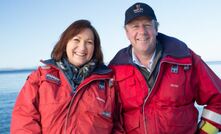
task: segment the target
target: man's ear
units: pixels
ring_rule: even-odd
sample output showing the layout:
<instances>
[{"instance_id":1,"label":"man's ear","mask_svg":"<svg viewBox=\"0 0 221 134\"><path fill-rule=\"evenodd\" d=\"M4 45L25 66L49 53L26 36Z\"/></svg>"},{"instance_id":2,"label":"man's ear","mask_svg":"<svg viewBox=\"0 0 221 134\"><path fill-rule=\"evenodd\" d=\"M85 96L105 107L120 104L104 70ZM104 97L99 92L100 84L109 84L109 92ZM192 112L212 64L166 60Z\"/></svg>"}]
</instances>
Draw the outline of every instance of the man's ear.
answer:
<instances>
[{"instance_id":1,"label":"man's ear","mask_svg":"<svg viewBox=\"0 0 221 134\"><path fill-rule=\"evenodd\" d=\"M126 32L127 39L129 39L129 36L128 31L126 27L127 26L124 26L125 34Z\"/></svg>"}]
</instances>

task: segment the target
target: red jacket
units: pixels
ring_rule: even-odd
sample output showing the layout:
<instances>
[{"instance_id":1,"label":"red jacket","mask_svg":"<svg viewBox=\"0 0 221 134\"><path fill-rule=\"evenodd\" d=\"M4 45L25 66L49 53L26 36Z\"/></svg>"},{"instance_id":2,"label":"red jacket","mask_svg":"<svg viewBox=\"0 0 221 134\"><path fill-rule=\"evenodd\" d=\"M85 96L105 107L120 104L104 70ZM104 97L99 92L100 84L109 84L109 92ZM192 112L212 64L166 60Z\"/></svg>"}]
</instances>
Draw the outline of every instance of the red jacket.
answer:
<instances>
[{"instance_id":1,"label":"red jacket","mask_svg":"<svg viewBox=\"0 0 221 134\"><path fill-rule=\"evenodd\" d=\"M156 80L150 93L148 93L148 87L144 77L132 61L131 56L131 46L128 47L119 51L112 61L110 62L110 66L113 70L115 74L116 80L118 82L122 104L122 110L125 130L129 134L174 134L172 133L181 134L193 134L197 131L198 115L198 111L194 104L196 102L201 105L206 105L203 109L210 113L205 114L202 118L208 121L221 130L221 81L201 59L200 57L193 52L182 42L174 38L161 34L159 34L157 38L163 48L162 58L158 67L158 73L156 77Z\"/></svg>"},{"instance_id":2,"label":"red jacket","mask_svg":"<svg viewBox=\"0 0 221 134\"><path fill-rule=\"evenodd\" d=\"M105 66L98 68L78 86L76 93L73 93L70 85L64 73L57 68L53 65L48 65L45 67L40 67L29 76L16 101L14 109L12 114L11 129L11 134L39 133L52 134L68 134L72 133L77 134L103 134L118 133L118 124L114 118L117 110L116 103L116 94L115 89L113 85L112 76L111 70L106 68Z\"/></svg>"}]
</instances>

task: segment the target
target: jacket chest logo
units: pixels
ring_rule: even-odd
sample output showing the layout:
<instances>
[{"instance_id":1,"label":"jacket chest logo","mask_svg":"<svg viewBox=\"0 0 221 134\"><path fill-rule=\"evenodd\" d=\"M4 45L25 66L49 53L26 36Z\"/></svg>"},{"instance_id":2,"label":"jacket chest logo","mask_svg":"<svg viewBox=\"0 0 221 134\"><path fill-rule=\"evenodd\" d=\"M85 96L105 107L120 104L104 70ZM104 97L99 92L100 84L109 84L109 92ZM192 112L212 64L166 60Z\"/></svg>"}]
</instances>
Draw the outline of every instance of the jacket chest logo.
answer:
<instances>
[{"instance_id":1,"label":"jacket chest logo","mask_svg":"<svg viewBox=\"0 0 221 134\"><path fill-rule=\"evenodd\" d=\"M105 90L105 81L101 80L99 83L99 89L101 90Z\"/></svg>"},{"instance_id":2,"label":"jacket chest logo","mask_svg":"<svg viewBox=\"0 0 221 134\"><path fill-rule=\"evenodd\" d=\"M171 68L171 73L176 73L176 75L179 71L178 65L172 65ZM186 71L190 70L190 65L184 65L183 67L184 71Z\"/></svg>"},{"instance_id":3,"label":"jacket chest logo","mask_svg":"<svg viewBox=\"0 0 221 134\"><path fill-rule=\"evenodd\" d=\"M171 70L172 73L178 73L178 65L172 65Z\"/></svg>"}]
</instances>

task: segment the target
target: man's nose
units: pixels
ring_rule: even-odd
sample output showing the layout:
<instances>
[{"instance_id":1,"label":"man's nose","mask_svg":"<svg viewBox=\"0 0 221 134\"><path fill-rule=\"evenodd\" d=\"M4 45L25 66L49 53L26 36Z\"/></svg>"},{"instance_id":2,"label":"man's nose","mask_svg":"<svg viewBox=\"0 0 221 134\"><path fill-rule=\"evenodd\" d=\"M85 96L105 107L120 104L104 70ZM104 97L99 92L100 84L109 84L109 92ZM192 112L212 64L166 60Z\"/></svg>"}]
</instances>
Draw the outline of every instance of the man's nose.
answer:
<instances>
[{"instance_id":1,"label":"man's nose","mask_svg":"<svg viewBox=\"0 0 221 134\"><path fill-rule=\"evenodd\" d=\"M145 34L147 33L147 28L146 30L145 26L140 26L139 28L139 32Z\"/></svg>"}]
</instances>

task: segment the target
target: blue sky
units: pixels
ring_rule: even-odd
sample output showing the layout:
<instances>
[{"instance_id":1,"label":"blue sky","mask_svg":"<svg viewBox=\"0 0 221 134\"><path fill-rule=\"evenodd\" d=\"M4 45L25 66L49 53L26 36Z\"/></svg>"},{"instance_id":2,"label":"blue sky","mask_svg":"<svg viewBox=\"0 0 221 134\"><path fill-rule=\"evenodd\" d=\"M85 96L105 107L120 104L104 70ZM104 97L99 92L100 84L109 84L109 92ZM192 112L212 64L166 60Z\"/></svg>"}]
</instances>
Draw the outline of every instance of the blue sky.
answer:
<instances>
[{"instance_id":1,"label":"blue sky","mask_svg":"<svg viewBox=\"0 0 221 134\"><path fill-rule=\"evenodd\" d=\"M1 52L0 61L0 68L29 68L39 66L39 59L48 59L55 43L58 41L61 34L73 21L80 19L89 19L99 33L101 39L105 62L108 62L115 54L119 49L128 46L129 42L126 37L123 26L124 20L124 13L127 8L138 1L130 0L113 0L109 1L93 0L65 0L61 1L55 0L49 0L45 1L41 0L19 0L15 1L9 0L1 0L0 5L0 18L1 22L0 27L0 48ZM221 33L220 35L221 27L221 0L187 0L183 1L173 0L140 0L140 2L145 2L154 8L158 21L160 22L159 32L178 38L183 41L206 61L217 60L221 60Z\"/></svg>"}]
</instances>

